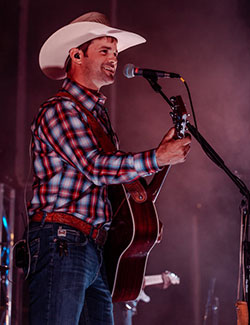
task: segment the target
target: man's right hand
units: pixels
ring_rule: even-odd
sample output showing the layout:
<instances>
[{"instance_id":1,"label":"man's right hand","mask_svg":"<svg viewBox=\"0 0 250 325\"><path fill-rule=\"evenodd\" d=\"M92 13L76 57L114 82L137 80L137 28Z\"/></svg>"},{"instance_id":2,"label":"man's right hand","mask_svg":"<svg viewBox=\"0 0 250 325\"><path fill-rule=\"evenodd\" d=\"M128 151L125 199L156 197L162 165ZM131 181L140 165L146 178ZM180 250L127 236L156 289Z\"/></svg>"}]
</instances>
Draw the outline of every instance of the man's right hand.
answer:
<instances>
[{"instance_id":1,"label":"man's right hand","mask_svg":"<svg viewBox=\"0 0 250 325\"><path fill-rule=\"evenodd\" d=\"M172 165L184 162L190 149L191 137L188 133L185 138L181 139L175 139L175 129L173 126L167 133L162 140L160 144L156 150L156 157L158 166L161 167L167 165Z\"/></svg>"}]
</instances>

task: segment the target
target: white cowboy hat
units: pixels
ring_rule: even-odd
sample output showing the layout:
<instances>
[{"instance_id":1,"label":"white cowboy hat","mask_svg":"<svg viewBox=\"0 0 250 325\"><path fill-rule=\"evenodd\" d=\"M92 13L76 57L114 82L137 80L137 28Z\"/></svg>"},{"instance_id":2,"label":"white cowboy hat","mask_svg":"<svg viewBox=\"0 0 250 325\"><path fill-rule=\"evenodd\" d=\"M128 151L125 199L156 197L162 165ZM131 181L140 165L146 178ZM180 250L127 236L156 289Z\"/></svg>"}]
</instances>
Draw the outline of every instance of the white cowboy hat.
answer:
<instances>
[{"instance_id":1,"label":"white cowboy hat","mask_svg":"<svg viewBox=\"0 0 250 325\"><path fill-rule=\"evenodd\" d=\"M90 14L102 15L98 13L89 13L81 16L69 24L63 27L50 36L45 42L40 50L39 59L40 68L47 77L58 80L66 78L65 63L71 49L79 46L86 42L99 37L109 36L117 39L117 50L120 52L133 46L146 42L144 38L136 34L111 27L106 25L107 21L98 19L89 18Z\"/></svg>"}]
</instances>

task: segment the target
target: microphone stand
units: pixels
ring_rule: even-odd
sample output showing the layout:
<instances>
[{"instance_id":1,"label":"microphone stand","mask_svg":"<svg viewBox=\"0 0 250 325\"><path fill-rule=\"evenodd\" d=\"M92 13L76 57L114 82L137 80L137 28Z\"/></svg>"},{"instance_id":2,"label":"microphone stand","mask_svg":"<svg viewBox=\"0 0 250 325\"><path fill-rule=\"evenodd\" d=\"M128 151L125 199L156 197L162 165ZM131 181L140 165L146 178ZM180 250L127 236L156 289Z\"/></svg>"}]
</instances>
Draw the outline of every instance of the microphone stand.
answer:
<instances>
[{"instance_id":1,"label":"microphone stand","mask_svg":"<svg viewBox=\"0 0 250 325\"><path fill-rule=\"evenodd\" d=\"M243 300L247 302L248 308L248 314L250 314L250 290L249 286L250 280L250 243L248 240L249 212L250 198L250 193L247 187L242 180L239 179L236 175L231 172L222 159L205 139L199 132L197 128L188 121L187 124L187 128L194 138L198 141L206 155L219 167L223 170L234 183L238 188L240 192L243 196L241 203L241 208L244 212L241 224L242 232L243 236L240 245L240 261L239 272L238 291L238 295L237 299L239 300L239 291L241 274L242 274ZM162 96L172 109L174 105L162 91L162 87L158 83L158 76L144 76L154 90Z\"/></svg>"},{"instance_id":2,"label":"microphone stand","mask_svg":"<svg viewBox=\"0 0 250 325\"><path fill-rule=\"evenodd\" d=\"M207 325L209 323L212 325L218 325L219 323L218 313L219 305L219 298L214 296L215 286L216 278L212 278L208 292L207 300L205 308L205 313L203 319L203 325ZM210 319L210 323L209 321Z\"/></svg>"}]
</instances>

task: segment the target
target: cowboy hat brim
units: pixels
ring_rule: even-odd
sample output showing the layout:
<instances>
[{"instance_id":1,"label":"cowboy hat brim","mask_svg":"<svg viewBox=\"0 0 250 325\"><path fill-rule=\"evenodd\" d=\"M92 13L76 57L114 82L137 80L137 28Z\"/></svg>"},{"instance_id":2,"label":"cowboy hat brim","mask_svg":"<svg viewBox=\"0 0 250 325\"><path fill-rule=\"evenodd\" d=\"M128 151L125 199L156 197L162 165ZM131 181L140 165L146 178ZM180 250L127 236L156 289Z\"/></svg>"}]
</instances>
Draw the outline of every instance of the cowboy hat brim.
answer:
<instances>
[{"instance_id":1,"label":"cowboy hat brim","mask_svg":"<svg viewBox=\"0 0 250 325\"><path fill-rule=\"evenodd\" d=\"M82 22L77 22L64 26L49 37L40 50L39 59L40 68L47 77L57 80L62 79L66 77L65 64L67 58L69 54L69 50L75 47L77 47L86 42L96 38L108 36L117 39L117 50L120 52L133 46L146 42L144 38L137 34L110 27L100 23L84 21Z\"/></svg>"}]
</instances>

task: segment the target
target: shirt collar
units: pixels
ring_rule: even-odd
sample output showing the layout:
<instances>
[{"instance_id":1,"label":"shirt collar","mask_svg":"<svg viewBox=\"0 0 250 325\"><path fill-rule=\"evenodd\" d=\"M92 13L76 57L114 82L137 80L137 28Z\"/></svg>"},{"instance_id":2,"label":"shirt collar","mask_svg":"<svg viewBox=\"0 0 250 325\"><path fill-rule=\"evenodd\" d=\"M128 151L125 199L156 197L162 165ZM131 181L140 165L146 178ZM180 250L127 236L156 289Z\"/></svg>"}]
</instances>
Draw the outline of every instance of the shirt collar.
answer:
<instances>
[{"instance_id":1,"label":"shirt collar","mask_svg":"<svg viewBox=\"0 0 250 325\"><path fill-rule=\"evenodd\" d=\"M90 111L94 108L96 104L100 104L101 106L105 104L106 98L102 93L93 91L93 90L88 89L73 81L68 78L67 77L64 81L62 86L63 90L65 90L86 106Z\"/></svg>"}]
</instances>

